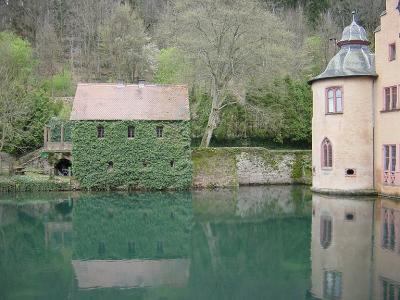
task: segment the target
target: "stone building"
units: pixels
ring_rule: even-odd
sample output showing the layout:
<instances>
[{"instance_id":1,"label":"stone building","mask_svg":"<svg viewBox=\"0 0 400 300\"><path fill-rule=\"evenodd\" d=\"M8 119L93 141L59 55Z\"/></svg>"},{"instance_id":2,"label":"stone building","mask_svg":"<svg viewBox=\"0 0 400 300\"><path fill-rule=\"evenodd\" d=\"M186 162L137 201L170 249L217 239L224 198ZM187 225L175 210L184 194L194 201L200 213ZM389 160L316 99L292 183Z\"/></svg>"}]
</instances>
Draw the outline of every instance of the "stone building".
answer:
<instances>
[{"instance_id":1,"label":"stone building","mask_svg":"<svg viewBox=\"0 0 400 300\"><path fill-rule=\"evenodd\" d=\"M90 189L182 189L187 188L191 185L192 173L190 146L190 119L188 95L188 91L186 86L153 85L140 83L134 85L112 84L78 84L70 120L73 121L72 142L72 172L83 188Z\"/></svg>"},{"instance_id":2,"label":"stone building","mask_svg":"<svg viewBox=\"0 0 400 300\"><path fill-rule=\"evenodd\" d=\"M375 55L370 50L366 30L357 23L354 16L351 24L344 29L342 37L338 43L340 50L332 59L323 73L311 80L313 95L313 118L312 122L313 136L313 189L320 192L364 194L379 193L400 196L400 132L395 129L400 127L400 102L398 89L400 88L400 58L396 50L400 45L400 4L398 0L386 0L386 11L381 14L381 25L375 32Z\"/></svg>"}]
</instances>

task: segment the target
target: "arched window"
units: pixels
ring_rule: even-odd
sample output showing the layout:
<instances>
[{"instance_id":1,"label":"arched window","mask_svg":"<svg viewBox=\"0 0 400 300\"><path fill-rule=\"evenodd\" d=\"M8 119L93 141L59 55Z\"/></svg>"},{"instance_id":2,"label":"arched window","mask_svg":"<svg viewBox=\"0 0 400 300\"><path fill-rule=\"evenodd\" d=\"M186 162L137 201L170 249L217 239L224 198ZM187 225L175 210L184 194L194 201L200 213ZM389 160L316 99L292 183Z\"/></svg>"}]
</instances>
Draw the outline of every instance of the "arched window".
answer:
<instances>
[{"instance_id":1,"label":"arched window","mask_svg":"<svg viewBox=\"0 0 400 300\"><path fill-rule=\"evenodd\" d=\"M327 89L326 94L326 113L328 114L341 113L343 112L343 92L341 87L331 87Z\"/></svg>"},{"instance_id":2,"label":"arched window","mask_svg":"<svg viewBox=\"0 0 400 300\"><path fill-rule=\"evenodd\" d=\"M325 215L320 217L320 243L323 249L327 249L331 244L332 238L332 218L329 216Z\"/></svg>"},{"instance_id":3,"label":"arched window","mask_svg":"<svg viewBox=\"0 0 400 300\"><path fill-rule=\"evenodd\" d=\"M325 138L322 143L321 148L321 158L322 168L332 168L333 162L333 158L332 145L329 139L327 138Z\"/></svg>"},{"instance_id":4,"label":"arched window","mask_svg":"<svg viewBox=\"0 0 400 300\"><path fill-rule=\"evenodd\" d=\"M105 133L104 128L103 126L99 125L97 128L97 137L100 138L104 138Z\"/></svg>"}]
</instances>

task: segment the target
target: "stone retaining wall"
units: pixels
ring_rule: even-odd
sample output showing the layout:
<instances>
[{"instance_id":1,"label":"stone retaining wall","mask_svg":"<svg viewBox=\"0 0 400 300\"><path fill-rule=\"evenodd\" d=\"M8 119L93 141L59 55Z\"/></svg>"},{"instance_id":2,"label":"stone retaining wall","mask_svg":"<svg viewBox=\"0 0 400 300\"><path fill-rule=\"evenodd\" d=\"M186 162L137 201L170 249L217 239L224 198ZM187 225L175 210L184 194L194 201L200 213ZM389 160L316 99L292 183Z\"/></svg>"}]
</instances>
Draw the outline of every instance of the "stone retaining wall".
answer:
<instances>
[{"instance_id":1,"label":"stone retaining wall","mask_svg":"<svg viewBox=\"0 0 400 300\"><path fill-rule=\"evenodd\" d=\"M284 150L270 150L263 148L208 148L206 149L197 149L193 151L192 157L194 169L193 180L193 187L200 188L226 187L244 185L296 184L311 184L311 151Z\"/></svg>"}]
</instances>

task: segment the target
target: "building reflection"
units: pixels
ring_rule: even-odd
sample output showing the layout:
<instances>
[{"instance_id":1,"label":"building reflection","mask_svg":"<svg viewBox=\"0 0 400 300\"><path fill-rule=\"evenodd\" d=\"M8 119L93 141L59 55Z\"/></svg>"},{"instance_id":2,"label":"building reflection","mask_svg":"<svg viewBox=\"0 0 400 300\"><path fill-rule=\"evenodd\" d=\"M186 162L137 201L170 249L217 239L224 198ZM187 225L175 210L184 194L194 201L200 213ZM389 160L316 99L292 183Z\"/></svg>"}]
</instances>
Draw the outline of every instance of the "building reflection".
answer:
<instances>
[{"instance_id":1,"label":"building reflection","mask_svg":"<svg viewBox=\"0 0 400 300\"><path fill-rule=\"evenodd\" d=\"M156 193L152 194L137 194L113 197L112 195L89 197L83 197L77 201L74 210L73 226L74 230L72 262L79 289L108 288L139 288L168 286L173 287L182 287L186 286L189 276L190 261L189 252L192 217L191 199L189 193L181 193L167 194Z\"/></svg>"},{"instance_id":2,"label":"building reflection","mask_svg":"<svg viewBox=\"0 0 400 300\"><path fill-rule=\"evenodd\" d=\"M400 298L400 204L398 200L379 198L352 198L335 196L325 196L314 194L313 199L312 239L311 247L312 273L312 295L318 299L347 299L352 300L363 299L396 300Z\"/></svg>"},{"instance_id":3,"label":"building reflection","mask_svg":"<svg viewBox=\"0 0 400 300\"><path fill-rule=\"evenodd\" d=\"M381 199L375 203L375 209L376 213L374 218L375 222L374 230L375 238L374 251L373 286L373 298L385 300L400 299L400 201L397 201L389 199Z\"/></svg>"},{"instance_id":4,"label":"building reflection","mask_svg":"<svg viewBox=\"0 0 400 300\"><path fill-rule=\"evenodd\" d=\"M312 293L319 299L342 299L363 300L368 299L369 273L371 266L371 260L372 250L371 245L373 210L374 201L363 201L345 198L324 196L313 194L312 241L311 251L312 259Z\"/></svg>"}]
</instances>

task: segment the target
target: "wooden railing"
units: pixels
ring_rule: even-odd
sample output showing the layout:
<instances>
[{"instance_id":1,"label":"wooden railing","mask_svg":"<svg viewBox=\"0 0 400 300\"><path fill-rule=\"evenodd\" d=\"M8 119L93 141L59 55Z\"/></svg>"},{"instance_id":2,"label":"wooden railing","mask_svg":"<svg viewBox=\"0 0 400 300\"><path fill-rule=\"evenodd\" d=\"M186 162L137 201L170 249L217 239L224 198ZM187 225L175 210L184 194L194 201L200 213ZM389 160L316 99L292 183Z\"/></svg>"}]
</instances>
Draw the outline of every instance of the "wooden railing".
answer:
<instances>
[{"instance_id":1,"label":"wooden railing","mask_svg":"<svg viewBox=\"0 0 400 300\"><path fill-rule=\"evenodd\" d=\"M71 152L72 150L72 142L63 140L65 135L64 136L65 130L64 131L64 126L62 123L61 128L60 136L60 141L56 141L56 142L51 141L51 128L48 126L44 127L44 150L48 152Z\"/></svg>"}]
</instances>

